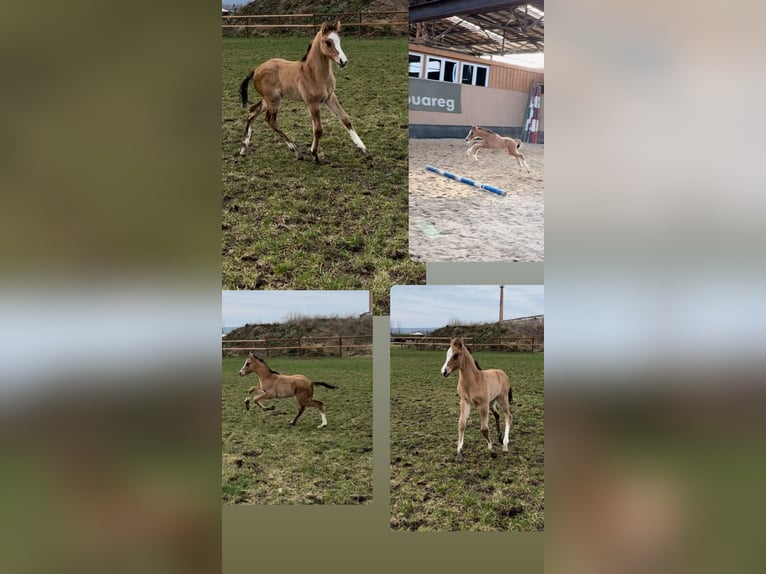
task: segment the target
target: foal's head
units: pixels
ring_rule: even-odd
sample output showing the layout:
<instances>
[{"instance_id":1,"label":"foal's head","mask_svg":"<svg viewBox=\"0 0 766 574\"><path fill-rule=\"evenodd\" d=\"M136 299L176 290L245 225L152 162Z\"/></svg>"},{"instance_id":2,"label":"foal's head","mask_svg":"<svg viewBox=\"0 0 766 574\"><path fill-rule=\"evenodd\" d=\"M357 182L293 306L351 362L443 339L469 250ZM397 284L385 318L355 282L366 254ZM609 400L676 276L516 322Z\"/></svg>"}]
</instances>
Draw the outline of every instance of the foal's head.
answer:
<instances>
[{"instance_id":1,"label":"foal's head","mask_svg":"<svg viewBox=\"0 0 766 574\"><path fill-rule=\"evenodd\" d=\"M248 356L244 364L240 370L239 373L240 376L246 376L246 375L256 371L256 366L257 362L264 362L256 356L251 352Z\"/></svg>"},{"instance_id":2,"label":"foal's head","mask_svg":"<svg viewBox=\"0 0 766 574\"><path fill-rule=\"evenodd\" d=\"M340 32L341 23L338 19L333 23L324 23L314 40L313 45L317 47L322 55L327 58L332 60L342 68L349 62L341 47Z\"/></svg>"},{"instance_id":3,"label":"foal's head","mask_svg":"<svg viewBox=\"0 0 766 574\"><path fill-rule=\"evenodd\" d=\"M441 370L441 374L446 378L454 371L459 369L463 364L463 358L467 351L464 346L462 338L452 339L450 342L450 346L447 351L446 356L446 360Z\"/></svg>"},{"instance_id":4,"label":"foal's head","mask_svg":"<svg viewBox=\"0 0 766 574\"><path fill-rule=\"evenodd\" d=\"M477 126L473 125L465 139L466 143L467 142L477 137L479 137L477 131L478 130Z\"/></svg>"}]
</instances>

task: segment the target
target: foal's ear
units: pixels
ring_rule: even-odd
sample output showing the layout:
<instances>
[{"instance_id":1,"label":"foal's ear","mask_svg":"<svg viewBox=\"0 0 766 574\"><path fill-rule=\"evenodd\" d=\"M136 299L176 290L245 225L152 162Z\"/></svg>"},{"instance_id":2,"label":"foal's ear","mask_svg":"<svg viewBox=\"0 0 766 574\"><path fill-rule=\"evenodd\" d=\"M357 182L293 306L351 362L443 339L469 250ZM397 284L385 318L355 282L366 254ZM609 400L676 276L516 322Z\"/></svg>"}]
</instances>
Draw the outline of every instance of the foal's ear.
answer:
<instances>
[{"instance_id":1,"label":"foal's ear","mask_svg":"<svg viewBox=\"0 0 766 574\"><path fill-rule=\"evenodd\" d=\"M324 22L321 29L322 34L326 34L333 31L338 32L340 31L340 21L336 20L334 23Z\"/></svg>"}]
</instances>

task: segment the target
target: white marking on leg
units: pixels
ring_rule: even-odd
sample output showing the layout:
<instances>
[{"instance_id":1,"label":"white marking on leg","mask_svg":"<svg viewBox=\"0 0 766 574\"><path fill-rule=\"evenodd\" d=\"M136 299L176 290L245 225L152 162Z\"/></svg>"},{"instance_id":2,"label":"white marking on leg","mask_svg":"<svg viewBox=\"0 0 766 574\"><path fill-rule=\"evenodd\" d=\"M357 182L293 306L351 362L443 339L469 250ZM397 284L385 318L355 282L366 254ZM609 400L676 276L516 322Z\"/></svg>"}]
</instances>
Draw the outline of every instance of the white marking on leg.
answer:
<instances>
[{"instance_id":1,"label":"white marking on leg","mask_svg":"<svg viewBox=\"0 0 766 574\"><path fill-rule=\"evenodd\" d=\"M320 413L322 419L322 423L316 428L321 428L328 425L327 420L325 413L321 412Z\"/></svg>"},{"instance_id":2,"label":"white marking on leg","mask_svg":"<svg viewBox=\"0 0 766 574\"><path fill-rule=\"evenodd\" d=\"M350 129L352 130L349 130L349 134L352 140L356 146L360 149L366 152L366 148L364 144L357 134L354 129Z\"/></svg>"},{"instance_id":3,"label":"white marking on leg","mask_svg":"<svg viewBox=\"0 0 766 574\"><path fill-rule=\"evenodd\" d=\"M503 441L503 444L504 450L507 450L509 442L509 432L510 426L506 419Z\"/></svg>"}]
</instances>

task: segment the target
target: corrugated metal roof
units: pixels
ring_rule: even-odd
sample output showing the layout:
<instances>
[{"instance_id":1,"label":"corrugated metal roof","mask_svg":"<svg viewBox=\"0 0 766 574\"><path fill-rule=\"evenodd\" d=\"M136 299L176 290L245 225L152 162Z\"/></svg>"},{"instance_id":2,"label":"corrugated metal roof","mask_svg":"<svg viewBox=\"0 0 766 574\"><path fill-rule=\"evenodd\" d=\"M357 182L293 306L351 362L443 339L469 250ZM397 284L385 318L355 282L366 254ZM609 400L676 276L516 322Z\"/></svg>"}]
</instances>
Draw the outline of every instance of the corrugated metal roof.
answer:
<instances>
[{"instance_id":1,"label":"corrugated metal roof","mask_svg":"<svg viewBox=\"0 0 766 574\"><path fill-rule=\"evenodd\" d=\"M517 1L503 4L489 0L475 0L471 2L456 0L410 0L410 42L454 50L473 55L528 53L544 52L544 2L533 2L521 4ZM428 14L440 14L439 18L414 22ZM453 15L443 15L453 9ZM415 6L425 10L419 12Z\"/></svg>"}]
</instances>

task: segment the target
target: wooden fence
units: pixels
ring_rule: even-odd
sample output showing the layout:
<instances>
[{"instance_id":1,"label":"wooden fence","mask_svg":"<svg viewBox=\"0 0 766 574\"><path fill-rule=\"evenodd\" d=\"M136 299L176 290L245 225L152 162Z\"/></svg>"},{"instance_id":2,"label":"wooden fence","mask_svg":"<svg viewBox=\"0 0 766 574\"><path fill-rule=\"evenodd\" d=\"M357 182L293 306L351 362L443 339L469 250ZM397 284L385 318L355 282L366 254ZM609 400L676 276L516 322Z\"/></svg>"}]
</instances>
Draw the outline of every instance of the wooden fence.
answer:
<instances>
[{"instance_id":1,"label":"wooden fence","mask_svg":"<svg viewBox=\"0 0 766 574\"><path fill-rule=\"evenodd\" d=\"M318 32L323 22L336 18L340 19L345 35L394 35L403 36L408 34L408 11L392 11L370 12L359 11L331 14L288 14L266 15L230 15L222 16L222 30L225 35L235 35L274 34L279 35L314 34Z\"/></svg>"},{"instance_id":2,"label":"wooden fence","mask_svg":"<svg viewBox=\"0 0 766 574\"><path fill-rule=\"evenodd\" d=\"M472 349L476 351L509 352L544 352L544 336L499 336L493 338L485 339L480 343L474 343L472 337L463 337L464 342ZM409 335L391 335L391 349L445 350L449 345L450 337L413 336Z\"/></svg>"},{"instance_id":3,"label":"wooden fence","mask_svg":"<svg viewBox=\"0 0 766 574\"><path fill-rule=\"evenodd\" d=\"M340 357L349 356L368 355L372 353L372 335L364 335L362 336L312 336L292 338L271 338L240 340L222 340L222 353L231 356L251 351L266 357L273 356L335 356ZM361 344L360 341L368 341Z\"/></svg>"}]
</instances>

